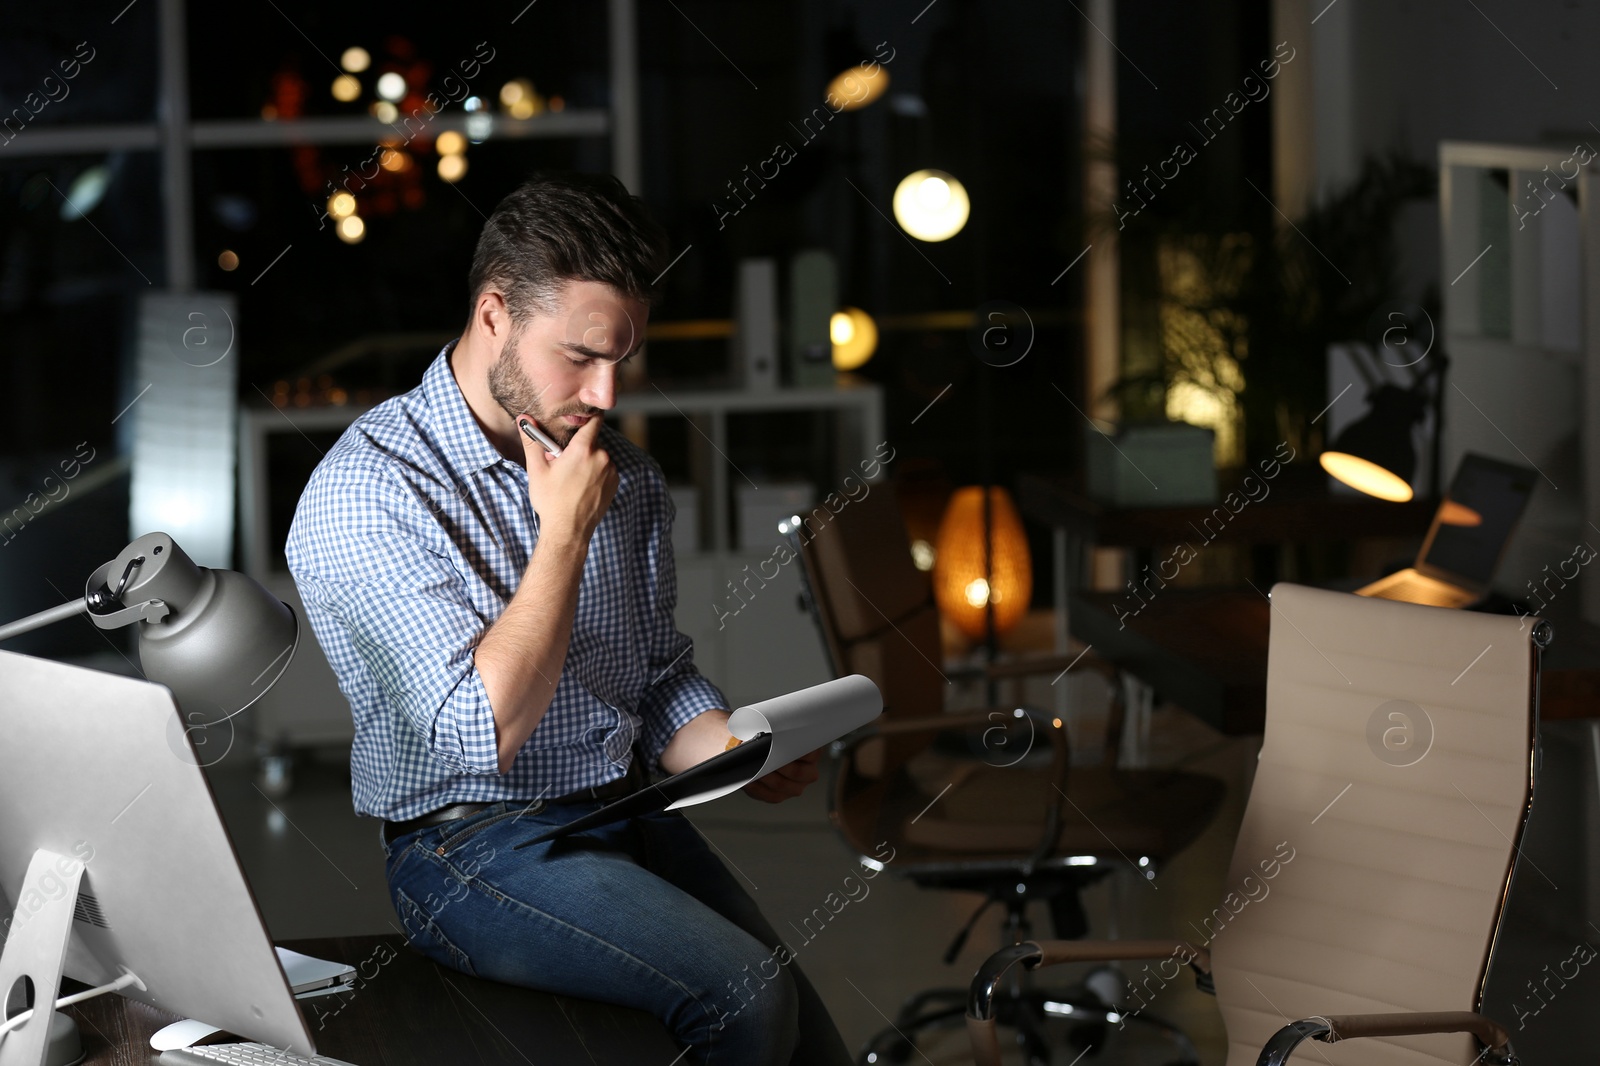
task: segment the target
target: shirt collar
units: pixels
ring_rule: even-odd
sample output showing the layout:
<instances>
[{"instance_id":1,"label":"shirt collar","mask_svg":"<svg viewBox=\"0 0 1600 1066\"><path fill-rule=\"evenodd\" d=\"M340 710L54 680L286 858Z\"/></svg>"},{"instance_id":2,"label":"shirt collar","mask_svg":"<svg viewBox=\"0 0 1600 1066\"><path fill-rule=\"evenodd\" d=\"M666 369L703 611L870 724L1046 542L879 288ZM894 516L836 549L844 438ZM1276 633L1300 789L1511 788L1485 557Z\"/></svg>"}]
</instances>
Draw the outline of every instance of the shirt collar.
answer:
<instances>
[{"instance_id":1,"label":"shirt collar","mask_svg":"<svg viewBox=\"0 0 1600 1066\"><path fill-rule=\"evenodd\" d=\"M453 375L449 359L459 337L447 343L424 374L421 390L430 411L435 432L452 465L463 471L477 472L504 461L504 457L491 443L478 424Z\"/></svg>"}]
</instances>

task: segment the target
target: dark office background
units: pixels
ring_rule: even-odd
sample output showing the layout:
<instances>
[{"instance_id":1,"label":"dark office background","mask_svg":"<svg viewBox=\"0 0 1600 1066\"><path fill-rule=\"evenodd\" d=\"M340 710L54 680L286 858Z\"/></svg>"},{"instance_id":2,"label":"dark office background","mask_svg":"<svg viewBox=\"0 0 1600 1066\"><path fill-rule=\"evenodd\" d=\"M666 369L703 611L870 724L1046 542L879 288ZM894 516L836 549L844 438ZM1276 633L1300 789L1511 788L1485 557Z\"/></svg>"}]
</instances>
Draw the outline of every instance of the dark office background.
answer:
<instances>
[{"instance_id":1,"label":"dark office background","mask_svg":"<svg viewBox=\"0 0 1600 1066\"><path fill-rule=\"evenodd\" d=\"M925 471L945 485L1076 463L1082 434L1064 431L1059 388L1083 409L1081 271L1062 273L1106 221L1081 211L1081 34L1092 31L1067 5L941 0L918 15L913 6L829 2L644 4L638 11L644 197L684 256L668 275L657 321L729 317L738 259L820 246L838 257L842 301L886 317L969 310L1000 299L1025 308L1037 330L1027 359L999 368L976 359L968 330L888 329L863 376L884 384L888 433L907 472ZM454 333L464 317L466 267L483 218L518 180L539 167L607 170L610 142L602 137L495 140L470 146L468 174L454 185L433 174L433 152L420 138L407 173L382 172L361 206L368 230L360 244L341 243L322 214L327 195L372 153L360 145L328 145L197 151L191 156L196 287L238 294L241 402L255 402L329 353L371 334ZM159 171L153 150L7 159L0 147L0 347L5 359L0 446L19 499L49 463L84 439L112 454L120 446L112 419L138 391L130 377L135 298L163 280ZM605 108L608 89L603 5L537 3L508 28L518 3L442 15L435 4L387 5L380 21L361 9L304 4L188 6L190 103L194 120L252 119L271 109L311 116L360 115L372 100L371 81L386 68L434 88L473 56L493 55L467 84L495 107L499 85L520 76L567 108ZM85 39L95 54L63 99L31 118L35 128L152 120L158 96L156 4L110 5L38 6L12 13L0 41L0 100L19 100ZM1161 158L1198 101L1222 97L1239 69L1270 53L1266 0L1218 6L1168 5L1159 18L1131 18L1117 77L1125 159ZM1208 148L1193 180L1175 184L1143 221L1266 231L1272 211L1237 178L1270 182L1268 112L1257 107ZM967 228L934 246L907 239L883 210L900 176L929 165L961 176L975 205ZM730 360L723 339L652 344L650 379L681 387L727 380ZM890 91L873 106L807 124L833 71L884 56ZM371 399L409 387L435 349L431 344L334 374L334 384ZM328 91L337 57L311 41L363 45L374 58L359 101L339 104ZM74 181L94 166L109 172L103 202L85 219L64 220L60 208ZM742 184L785 141L797 154L770 182ZM1035 530L1036 601L1048 590L1050 551ZM1129 278L1150 280L1130 242ZM224 249L239 256L237 270L217 265ZM1161 70L1160 92L1140 72ZM757 190L744 207L733 186Z\"/></svg>"}]
</instances>

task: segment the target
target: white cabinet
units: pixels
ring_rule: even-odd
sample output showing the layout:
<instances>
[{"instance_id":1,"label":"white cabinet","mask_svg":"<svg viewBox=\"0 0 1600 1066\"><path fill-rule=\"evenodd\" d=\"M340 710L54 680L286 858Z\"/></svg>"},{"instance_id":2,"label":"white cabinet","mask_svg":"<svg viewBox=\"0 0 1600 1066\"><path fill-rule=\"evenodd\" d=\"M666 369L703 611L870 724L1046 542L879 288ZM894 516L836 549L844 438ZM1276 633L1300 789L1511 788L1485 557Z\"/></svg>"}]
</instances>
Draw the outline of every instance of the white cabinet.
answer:
<instances>
[{"instance_id":1,"label":"white cabinet","mask_svg":"<svg viewBox=\"0 0 1600 1066\"><path fill-rule=\"evenodd\" d=\"M755 553L706 553L678 560L679 597L676 618L679 629L694 640L695 659L700 672L720 687L734 708L829 680L831 675L819 631L810 614L799 607L799 559L777 567L769 552ZM760 577L776 569L778 576L768 581ZM738 599L728 585L738 585Z\"/></svg>"}]
</instances>

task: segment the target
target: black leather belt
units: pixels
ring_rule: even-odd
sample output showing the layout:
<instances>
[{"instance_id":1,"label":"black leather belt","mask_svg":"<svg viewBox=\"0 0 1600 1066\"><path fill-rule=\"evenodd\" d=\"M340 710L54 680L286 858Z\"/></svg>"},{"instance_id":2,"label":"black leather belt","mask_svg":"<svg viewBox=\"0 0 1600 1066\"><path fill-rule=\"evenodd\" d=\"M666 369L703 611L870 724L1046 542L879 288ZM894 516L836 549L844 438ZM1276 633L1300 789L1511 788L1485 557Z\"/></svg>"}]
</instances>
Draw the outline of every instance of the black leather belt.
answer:
<instances>
[{"instance_id":1,"label":"black leather belt","mask_svg":"<svg viewBox=\"0 0 1600 1066\"><path fill-rule=\"evenodd\" d=\"M547 806L608 801L621 798L636 791L645 784L645 776L636 755L623 777L601 785L577 790L559 797L532 800L528 805L529 813L535 813ZM491 807L494 803L462 803L453 805L404 821L384 823L383 832L385 841L391 843L402 835L475 815ZM514 804L521 801L504 801Z\"/></svg>"}]
</instances>

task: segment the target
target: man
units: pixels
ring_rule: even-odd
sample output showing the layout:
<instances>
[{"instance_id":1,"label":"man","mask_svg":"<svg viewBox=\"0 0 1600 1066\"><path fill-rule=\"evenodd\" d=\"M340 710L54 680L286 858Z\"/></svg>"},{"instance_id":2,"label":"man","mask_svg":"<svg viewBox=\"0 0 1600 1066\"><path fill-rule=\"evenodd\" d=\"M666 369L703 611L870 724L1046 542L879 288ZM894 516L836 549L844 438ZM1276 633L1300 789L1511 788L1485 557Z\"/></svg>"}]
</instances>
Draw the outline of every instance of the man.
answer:
<instances>
[{"instance_id":1,"label":"man","mask_svg":"<svg viewBox=\"0 0 1600 1066\"><path fill-rule=\"evenodd\" d=\"M440 351L418 387L359 418L317 467L300 502L286 547L289 566L356 722L351 763L355 810L382 819L390 895L413 945L441 963L478 976L647 1009L663 1020L698 1064L848 1063L849 1057L816 992L796 967L772 965L780 941L753 902L682 815L655 814L517 851L511 846L641 786L645 767L674 774L728 747L726 698L694 668L691 641L674 627L673 510L659 466L600 418L615 402L618 364L639 351L665 249L664 235L614 177L542 175L507 195L484 227L472 262L470 316L463 334ZM795 796L818 777L815 752L745 787L768 803ZM527 417L563 448L558 458L518 430Z\"/></svg>"}]
</instances>

